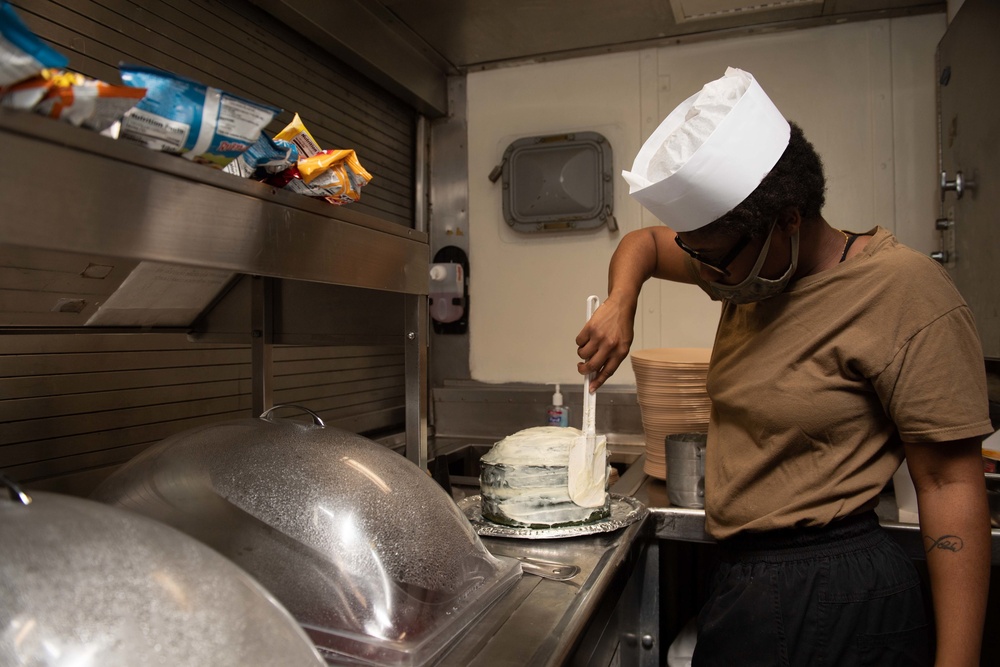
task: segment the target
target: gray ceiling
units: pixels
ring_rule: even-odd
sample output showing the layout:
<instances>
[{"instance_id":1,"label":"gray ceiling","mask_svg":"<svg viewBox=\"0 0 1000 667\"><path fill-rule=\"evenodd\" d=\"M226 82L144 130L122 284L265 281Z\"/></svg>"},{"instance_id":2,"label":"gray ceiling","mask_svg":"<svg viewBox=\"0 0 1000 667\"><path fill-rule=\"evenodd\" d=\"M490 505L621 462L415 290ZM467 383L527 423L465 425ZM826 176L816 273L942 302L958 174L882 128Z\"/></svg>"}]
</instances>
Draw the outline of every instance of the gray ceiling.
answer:
<instances>
[{"instance_id":1,"label":"gray ceiling","mask_svg":"<svg viewBox=\"0 0 1000 667\"><path fill-rule=\"evenodd\" d=\"M743 34L751 30L778 29L847 20L858 20L946 10L946 3L927 0L694 0L492 0L371 0L371 4L381 6L386 21L394 19L453 66L461 70L528 58L549 57L586 51L626 48L669 41L673 38L689 39L719 36L721 31ZM739 8L767 6L774 8L748 11ZM701 13L708 13L704 19L696 16Z\"/></svg>"},{"instance_id":2,"label":"gray ceiling","mask_svg":"<svg viewBox=\"0 0 1000 667\"><path fill-rule=\"evenodd\" d=\"M434 115L444 112L442 77L527 61L537 61L829 24L946 11L947 1L916 0L250 0L413 104L421 111Z\"/></svg>"}]
</instances>

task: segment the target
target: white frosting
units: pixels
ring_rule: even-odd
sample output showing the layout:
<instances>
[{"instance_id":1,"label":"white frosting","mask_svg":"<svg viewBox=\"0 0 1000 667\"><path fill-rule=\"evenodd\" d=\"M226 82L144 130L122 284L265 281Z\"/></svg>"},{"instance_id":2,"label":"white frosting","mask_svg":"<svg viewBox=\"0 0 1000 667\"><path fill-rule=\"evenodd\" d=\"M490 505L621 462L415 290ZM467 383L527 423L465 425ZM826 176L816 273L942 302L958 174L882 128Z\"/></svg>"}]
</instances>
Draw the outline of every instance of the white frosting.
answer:
<instances>
[{"instance_id":1,"label":"white frosting","mask_svg":"<svg viewBox=\"0 0 1000 667\"><path fill-rule=\"evenodd\" d=\"M570 498L577 504L584 507L599 507L603 505L607 496L607 466L606 437L593 435L589 437L583 437L577 445L570 447L568 469L568 489Z\"/></svg>"},{"instance_id":2,"label":"white frosting","mask_svg":"<svg viewBox=\"0 0 1000 667\"><path fill-rule=\"evenodd\" d=\"M546 426L525 429L507 437L496 444L481 460L486 463L512 463L520 465L567 465L570 445L576 438L582 436L582 430L570 427L558 427Z\"/></svg>"},{"instance_id":3,"label":"white frosting","mask_svg":"<svg viewBox=\"0 0 1000 667\"><path fill-rule=\"evenodd\" d=\"M582 507L571 500L568 485L568 467L570 444L583 435L579 429L562 427L534 427L517 432L496 444L481 460L483 465L482 486L484 510L493 511L514 522L526 525L552 525L586 521L602 509L610 506L608 493L603 489L604 505L595 507Z\"/></svg>"}]
</instances>

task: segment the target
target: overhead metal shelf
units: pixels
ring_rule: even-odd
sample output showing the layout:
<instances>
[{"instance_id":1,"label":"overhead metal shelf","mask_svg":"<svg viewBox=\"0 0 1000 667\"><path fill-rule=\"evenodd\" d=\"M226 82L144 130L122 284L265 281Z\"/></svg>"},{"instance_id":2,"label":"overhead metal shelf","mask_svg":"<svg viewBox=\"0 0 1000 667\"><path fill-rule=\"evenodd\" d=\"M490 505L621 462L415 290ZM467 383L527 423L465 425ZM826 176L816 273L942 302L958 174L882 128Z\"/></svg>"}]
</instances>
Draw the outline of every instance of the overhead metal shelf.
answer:
<instances>
[{"instance_id":1,"label":"overhead metal shelf","mask_svg":"<svg viewBox=\"0 0 1000 667\"><path fill-rule=\"evenodd\" d=\"M272 277L311 281L421 295L428 294L428 235L366 215L227 174L169 155L151 151L32 114L0 110L0 141L5 153L0 165L0 245L155 261Z\"/></svg>"}]
</instances>

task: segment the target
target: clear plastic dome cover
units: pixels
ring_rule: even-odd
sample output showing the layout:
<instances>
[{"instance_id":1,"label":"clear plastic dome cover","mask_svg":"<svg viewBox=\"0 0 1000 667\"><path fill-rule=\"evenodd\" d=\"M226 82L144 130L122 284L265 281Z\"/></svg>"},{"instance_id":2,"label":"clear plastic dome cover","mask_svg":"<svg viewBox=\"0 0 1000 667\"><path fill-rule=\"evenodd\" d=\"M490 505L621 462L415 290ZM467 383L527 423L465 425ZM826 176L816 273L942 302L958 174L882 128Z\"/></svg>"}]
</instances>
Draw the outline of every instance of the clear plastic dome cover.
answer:
<instances>
[{"instance_id":1,"label":"clear plastic dome cover","mask_svg":"<svg viewBox=\"0 0 1000 667\"><path fill-rule=\"evenodd\" d=\"M520 567L516 560L492 557L454 502L435 481L406 458L364 437L321 424L272 419L266 418L228 421L191 430L165 440L129 462L102 484L94 497L158 518L212 546L252 574L284 604L328 658L365 664L423 664L438 655L483 610L519 578Z\"/></svg>"},{"instance_id":2,"label":"clear plastic dome cover","mask_svg":"<svg viewBox=\"0 0 1000 667\"><path fill-rule=\"evenodd\" d=\"M286 665L323 667L326 663L292 616L252 577L215 551L166 525L126 511L90 500L38 491L27 504L3 494L0 503L0 666L107 667L202 665L234 667Z\"/></svg>"}]
</instances>

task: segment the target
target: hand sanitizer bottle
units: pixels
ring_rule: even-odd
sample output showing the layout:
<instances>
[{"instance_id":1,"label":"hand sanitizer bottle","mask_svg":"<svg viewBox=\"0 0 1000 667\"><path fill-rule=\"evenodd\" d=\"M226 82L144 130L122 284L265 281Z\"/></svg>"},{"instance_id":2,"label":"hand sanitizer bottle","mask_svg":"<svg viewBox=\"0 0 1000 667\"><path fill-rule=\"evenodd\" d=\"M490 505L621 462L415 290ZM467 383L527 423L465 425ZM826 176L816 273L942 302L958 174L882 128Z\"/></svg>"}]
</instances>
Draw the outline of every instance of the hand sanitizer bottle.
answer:
<instances>
[{"instance_id":1,"label":"hand sanitizer bottle","mask_svg":"<svg viewBox=\"0 0 1000 667\"><path fill-rule=\"evenodd\" d=\"M549 426L565 427L569 427L569 407L564 405L560 386L558 383L552 397L552 404L548 407L547 416L547 422Z\"/></svg>"}]
</instances>

